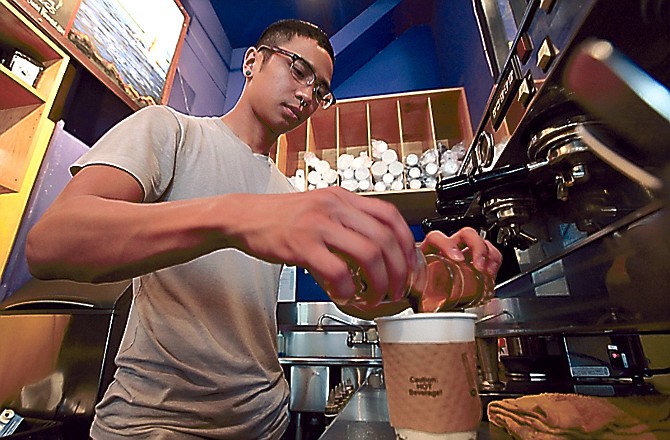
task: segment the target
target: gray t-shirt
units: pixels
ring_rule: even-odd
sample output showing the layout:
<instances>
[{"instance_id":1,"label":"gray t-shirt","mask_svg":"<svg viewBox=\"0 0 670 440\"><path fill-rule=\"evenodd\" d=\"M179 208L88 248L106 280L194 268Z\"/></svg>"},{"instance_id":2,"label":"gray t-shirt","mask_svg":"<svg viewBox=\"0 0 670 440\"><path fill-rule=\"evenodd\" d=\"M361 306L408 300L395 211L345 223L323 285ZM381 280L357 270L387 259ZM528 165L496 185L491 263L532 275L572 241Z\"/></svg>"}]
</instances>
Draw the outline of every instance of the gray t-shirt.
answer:
<instances>
[{"instance_id":1,"label":"gray t-shirt","mask_svg":"<svg viewBox=\"0 0 670 440\"><path fill-rule=\"evenodd\" d=\"M288 386L277 358L276 302L281 266L256 259L236 250L227 248L185 263L133 279L133 301L128 323L117 358L115 379L98 405L91 434L94 439L138 438L157 439L202 437L221 439L279 439L288 424ZM127 171L142 184L146 203L199 198L228 193L284 193L292 191L290 183L269 158L252 152L219 118L191 117L161 106L143 108L110 130L72 168L73 174L88 164L108 164Z\"/></svg>"}]
</instances>

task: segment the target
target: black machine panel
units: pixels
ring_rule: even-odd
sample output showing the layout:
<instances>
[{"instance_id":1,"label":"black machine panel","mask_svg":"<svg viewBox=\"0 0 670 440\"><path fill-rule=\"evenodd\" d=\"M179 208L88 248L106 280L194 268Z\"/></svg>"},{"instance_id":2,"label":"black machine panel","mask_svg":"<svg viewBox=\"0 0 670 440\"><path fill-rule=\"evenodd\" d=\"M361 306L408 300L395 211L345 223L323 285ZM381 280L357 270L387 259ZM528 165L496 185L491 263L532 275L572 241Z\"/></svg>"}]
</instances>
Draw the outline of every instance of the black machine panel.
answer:
<instances>
[{"instance_id":1,"label":"black machine panel","mask_svg":"<svg viewBox=\"0 0 670 440\"><path fill-rule=\"evenodd\" d=\"M474 226L499 246L505 257L494 299L471 310L483 317L477 328L479 338L522 338L531 345L554 347L563 363L561 380L570 382L570 390L598 394L604 381L619 395L621 383L635 384L634 391L639 391L644 361L636 340L652 334L667 337L663 343L670 347L670 219L666 212L670 151L670 1L584 0L530 1L459 175L437 183L437 217L424 220L424 230L438 229L450 234L462 226ZM625 345L598 341L597 365L581 365L578 353L594 354L592 342L606 334L620 334L629 352L622 352L633 367L627 368L617 350L606 348ZM503 356L530 390L529 383L537 384L536 372L525 370L529 358L541 365L549 356L512 358ZM610 373L607 377L586 377L581 373L606 370ZM499 350L497 343L481 344L487 350Z\"/></svg>"}]
</instances>

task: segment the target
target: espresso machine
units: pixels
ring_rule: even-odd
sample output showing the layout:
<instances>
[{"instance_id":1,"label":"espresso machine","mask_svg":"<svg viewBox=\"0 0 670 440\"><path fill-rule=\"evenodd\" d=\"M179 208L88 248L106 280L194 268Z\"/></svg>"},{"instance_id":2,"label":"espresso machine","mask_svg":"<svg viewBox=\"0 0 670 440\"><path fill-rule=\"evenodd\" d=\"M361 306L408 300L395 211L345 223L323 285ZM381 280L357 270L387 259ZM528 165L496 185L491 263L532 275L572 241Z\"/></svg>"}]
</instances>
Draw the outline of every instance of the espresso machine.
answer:
<instances>
[{"instance_id":1,"label":"espresso machine","mask_svg":"<svg viewBox=\"0 0 670 440\"><path fill-rule=\"evenodd\" d=\"M439 182L437 189L436 217L424 220L424 230L440 230L449 234L464 226L474 227L500 248L505 258L493 299L467 310L478 314L477 333L482 394L517 395L545 392L568 392L606 396L670 392L670 218L666 212L670 174L670 1L592 0L530 0L527 5L514 40L459 174Z\"/></svg>"}]
</instances>

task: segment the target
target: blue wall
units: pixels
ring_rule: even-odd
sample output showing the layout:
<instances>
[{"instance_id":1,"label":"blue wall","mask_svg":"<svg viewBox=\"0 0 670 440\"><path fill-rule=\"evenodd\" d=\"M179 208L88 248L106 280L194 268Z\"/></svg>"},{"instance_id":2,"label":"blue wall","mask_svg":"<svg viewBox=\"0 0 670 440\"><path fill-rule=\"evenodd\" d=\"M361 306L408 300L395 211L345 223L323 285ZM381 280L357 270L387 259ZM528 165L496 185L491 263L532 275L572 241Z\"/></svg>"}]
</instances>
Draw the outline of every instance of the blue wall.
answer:
<instances>
[{"instance_id":1,"label":"blue wall","mask_svg":"<svg viewBox=\"0 0 670 440\"><path fill-rule=\"evenodd\" d=\"M485 58L471 0L378 0L330 39L337 54L333 84L336 95L339 99L410 91L463 86L466 90L472 122L476 125L479 121L493 84ZM220 115L231 109L240 95L244 82L241 72L241 64L246 47L232 48L209 3L196 0L182 0L183 4L191 16L191 23L183 46L169 105L193 115Z\"/></svg>"},{"instance_id":2,"label":"blue wall","mask_svg":"<svg viewBox=\"0 0 670 440\"><path fill-rule=\"evenodd\" d=\"M444 87L438 62L435 56L436 50L430 27L424 25L411 28L382 50L371 60L333 90L338 99L440 88Z\"/></svg>"},{"instance_id":3,"label":"blue wall","mask_svg":"<svg viewBox=\"0 0 670 440\"><path fill-rule=\"evenodd\" d=\"M477 128L483 114L494 83L486 58L471 0L452 0L444 1L436 0L435 5L432 29L435 41L436 50L435 54L444 83L450 85L461 86L465 88L473 129Z\"/></svg>"}]
</instances>

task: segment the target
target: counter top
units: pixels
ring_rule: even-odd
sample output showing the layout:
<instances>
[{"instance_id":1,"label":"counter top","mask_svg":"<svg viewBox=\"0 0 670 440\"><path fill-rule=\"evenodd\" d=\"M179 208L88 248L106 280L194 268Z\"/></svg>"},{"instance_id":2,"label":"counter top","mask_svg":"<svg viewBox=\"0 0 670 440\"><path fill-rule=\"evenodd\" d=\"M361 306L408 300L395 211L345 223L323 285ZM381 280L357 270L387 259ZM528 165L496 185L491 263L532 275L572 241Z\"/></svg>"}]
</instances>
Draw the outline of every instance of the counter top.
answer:
<instances>
[{"instance_id":1,"label":"counter top","mask_svg":"<svg viewBox=\"0 0 670 440\"><path fill-rule=\"evenodd\" d=\"M389 422L388 410L386 396L386 390L383 386L379 387L374 387L366 383L359 388L344 408L327 427L319 440L338 440L342 439L355 440L395 440L395 433ZM486 422L481 422L478 432L478 440L509 440L513 439L504 430Z\"/></svg>"},{"instance_id":2,"label":"counter top","mask_svg":"<svg viewBox=\"0 0 670 440\"><path fill-rule=\"evenodd\" d=\"M324 357L314 356L292 357L280 356L279 359L280 364L285 365L298 365L321 366L351 366L374 367L381 367L382 363L381 358L365 357Z\"/></svg>"}]
</instances>

